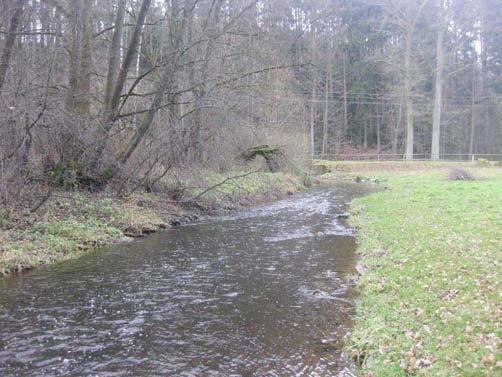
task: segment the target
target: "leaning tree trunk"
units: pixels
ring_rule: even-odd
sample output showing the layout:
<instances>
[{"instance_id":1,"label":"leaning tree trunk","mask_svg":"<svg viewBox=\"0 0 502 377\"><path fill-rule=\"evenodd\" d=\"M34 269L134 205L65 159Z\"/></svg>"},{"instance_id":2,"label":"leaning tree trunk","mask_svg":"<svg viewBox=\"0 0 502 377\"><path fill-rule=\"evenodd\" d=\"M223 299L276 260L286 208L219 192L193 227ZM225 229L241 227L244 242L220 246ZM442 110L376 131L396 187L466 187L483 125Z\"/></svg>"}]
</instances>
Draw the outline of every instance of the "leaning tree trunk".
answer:
<instances>
[{"instance_id":1,"label":"leaning tree trunk","mask_svg":"<svg viewBox=\"0 0 502 377\"><path fill-rule=\"evenodd\" d=\"M113 120L115 120L117 115L121 96L127 77L130 68L136 55L136 51L138 47L146 16L152 0L143 0L138 16L137 22L134 29L126 54L123 61L108 104L107 109L106 107L107 120L104 126L104 130L108 133L111 128Z\"/></svg>"},{"instance_id":2,"label":"leaning tree trunk","mask_svg":"<svg viewBox=\"0 0 502 377\"><path fill-rule=\"evenodd\" d=\"M115 176L119 170L119 166L125 164L129 159L145 136L150 128L161 105L165 94L168 88L171 83L170 80L172 73L170 69L166 66L164 73L160 79L159 85L155 94L150 108L144 117L143 120L130 139L125 147L105 169L101 173L100 179L104 185Z\"/></svg>"},{"instance_id":3,"label":"leaning tree trunk","mask_svg":"<svg viewBox=\"0 0 502 377\"><path fill-rule=\"evenodd\" d=\"M175 72L173 72L173 67L176 67L178 62L172 62L172 64L165 64L157 85L153 100L141 123L129 140L125 147L116 155L114 159L101 173L101 182L106 183L114 177L118 173L120 165L126 164L148 132L152 125L156 115L162 106L163 100L168 90L173 88L175 79ZM175 45L173 50L179 53L179 45L181 42L181 37L186 29L187 17L188 15L185 11L179 32L172 36ZM145 4L150 4L150 0L144 0L141 9L145 14L148 6L145 9ZM138 17L138 24L144 24L144 14L142 18ZM135 38L133 35L131 43ZM139 41L139 33L138 35L138 43ZM125 63L122 66L124 69Z\"/></svg>"},{"instance_id":4,"label":"leaning tree trunk","mask_svg":"<svg viewBox=\"0 0 502 377\"><path fill-rule=\"evenodd\" d=\"M108 89L108 100L104 105L104 121L100 136L96 146L96 150L91 165L96 168L100 160L106 145L107 139L114 122L118 115L121 95L126 82L127 76L132 65L140 42L142 32L147 13L151 4L151 0L143 0L134 30L129 43L127 51L119 71L116 75L117 76L112 89ZM109 79L112 80L111 76Z\"/></svg>"},{"instance_id":5,"label":"leaning tree trunk","mask_svg":"<svg viewBox=\"0 0 502 377\"><path fill-rule=\"evenodd\" d=\"M279 158L284 155L283 154L279 147L272 147L268 145L260 145L251 147L242 153L242 157L247 161L250 161L256 158L256 156L261 156L264 158L268 168L270 172L274 173L280 170Z\"/></svg>"},{"instance_id":6,"label":"leaning tree trunk","mask_svg":"<svg viewBox=\"0 0 502 377\"><path fill-rule=\"evenodd\" d=\"M125 14L126 4L126 0L119 0L117 7L117 14L116 14L114 31L109 52L109 56L107 76L104 101L105 106L108 110L111 104L110 104L113 88L117 78L120 67L120 52L122 37L121 39Z\"/></svg>"}]
</instances>

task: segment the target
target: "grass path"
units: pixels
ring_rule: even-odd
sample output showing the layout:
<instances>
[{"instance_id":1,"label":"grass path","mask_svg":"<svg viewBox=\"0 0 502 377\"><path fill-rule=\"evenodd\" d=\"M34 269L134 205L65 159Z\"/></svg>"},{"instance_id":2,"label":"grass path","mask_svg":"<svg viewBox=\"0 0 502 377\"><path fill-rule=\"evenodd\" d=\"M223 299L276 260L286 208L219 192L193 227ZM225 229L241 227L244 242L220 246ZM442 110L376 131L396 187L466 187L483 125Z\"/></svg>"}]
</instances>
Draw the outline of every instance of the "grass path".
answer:
<instances>
[{"instance_id":1,"label":"grass path","mask_svg":"<svg viewBox=\"0 0 502 377\"><path fill-rule=\"evenodd\" d=\"M502 323L502 168L478 169L472 168L473 175L486 177L475 181L450 181L446 179L448 173L444 169L381 171L375 169L357 174L381 179L389 189L357 200L352 204L353 220L359 228L359 248L362 274L359 284L360 296L354 330L348 342L349 353L363 362L360 375L368 376L502 376L502 356L501 351Z\"/></svg>"}]
</instances>

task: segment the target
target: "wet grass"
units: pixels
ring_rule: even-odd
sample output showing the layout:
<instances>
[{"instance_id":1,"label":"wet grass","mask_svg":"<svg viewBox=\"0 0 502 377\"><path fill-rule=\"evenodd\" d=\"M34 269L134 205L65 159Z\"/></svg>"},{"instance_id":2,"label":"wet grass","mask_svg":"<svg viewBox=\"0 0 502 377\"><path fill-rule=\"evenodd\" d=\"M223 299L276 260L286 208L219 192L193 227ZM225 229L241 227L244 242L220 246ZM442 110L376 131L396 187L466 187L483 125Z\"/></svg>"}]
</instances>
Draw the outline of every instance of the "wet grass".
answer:
<instances>
[{"instance_id":1,"label":"wet grass","mask_svg":"<svg viewBox=\"0 0 502 377\"><path fill-rule=\"evenodd\" d=\"M355 215L352 220L359 228L358 235L361 271L359 286L360 294L354 330L348 342L348 352L362 363L360 374L364 376L489 376L502 375L501 337L502 333L502 168L479 168L470 164L464 166L478 179L474 181L448 181L448 165L427 164L411 169L403 169L401 165L389 167L386 162L379 168L375 165L350 166L343 174L335 173L347 179L354 176L375 177L389 189L354 201L352 211Z\"/></svg>"}]
</instances>

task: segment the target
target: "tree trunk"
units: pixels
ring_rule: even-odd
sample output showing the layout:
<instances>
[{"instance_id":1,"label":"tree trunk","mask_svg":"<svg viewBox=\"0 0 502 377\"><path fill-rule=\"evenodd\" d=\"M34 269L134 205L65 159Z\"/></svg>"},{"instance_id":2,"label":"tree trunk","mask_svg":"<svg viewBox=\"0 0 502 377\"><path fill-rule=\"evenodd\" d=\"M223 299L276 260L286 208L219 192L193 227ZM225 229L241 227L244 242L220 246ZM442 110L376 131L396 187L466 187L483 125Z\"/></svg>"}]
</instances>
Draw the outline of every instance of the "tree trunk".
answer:
<instances>
[{"instance_id":1,"label":"tree trunk","mask_svg":"<svg viewBox=\"0 0 502 377\"><path fill-rule=\"evenodd\" d=\"M80 68L78 74L77 88L76 107L77 111L82 114L90 115L90 95L91 81L90 81L92 61L92 48L91 44L92 22L90 14L91 10L91 0L83 0L83 10L82 15L83 19L82 26L82 47Z\"/></svg>"},{"instance_id":2,"label":"tree trunk","mask_svg":"<svg viewBox=\"0 0 502 377\"><path fill-rule=\"evenodd\" d=\"M411 96L411 51L412 45L411 41L412 35L412 30L409 30L406 42L405 61L404 84L404 94L406 106L406 139L405 158L408 160L413 160L414 133L413 114L413 104Z\"/></svg>"},{"instance_id":3,"label":"tree trunk","mask_svg":"<svg viewBox=\"0 0 502 377\"><path fill-rule=\"evenodd\" d=\"M381 134L380 125L379 108L378 103L376 106L376 125L377 131L376 129L377 135L377 154L380 154L381 150Z\"/></svg>"},{"instance_id":4,"label":"tree trunk","mask_svg":"<svg viewBox=\"0 0 502 377\"><path fill-rule=\"evenodd\" d=\"M363 148L366 152L368 148L368 126L367 121L364 122L363 137ZM370 131L372 128L372 123L371 114L370 112L369 119L369 125Z\"/></svg>"},{"instance_id":5,"label":"tree trunk","mask_svg":"<svg viewBox=\"0 0 502 377\"><path fill-rule=\"evenodd\" d=\"M72 19L71 24L72 43L70 57L70 65L68 83L68 91L66 99L66 106L68 110L73 110L76 104L77 90L82 54L82 47L83 11L83 0L75 0L72 7L71 16Z\"/></svg>"},{"instance_id":6,"label":"tree trunk","mask_svg":"<svg viewBox=\"0 0 502 377\"><path fill-rule=\"evenodd\" d=\"M24 5L27 0L18 0L15 4L15 8L10 21L9 30L7 34L3 51L0 61L0 91L1 93L5 81L8 69L10 65L10 60L12 53L13 47L16 37L16 33L23 14Z\"/></svg>"},{"instance_id":7,"label":"tree trunk","mask_svg":"<svg viewBox=\"0 0 502 377\"><path fill-rule=\"evenodd\" d=\"M127 75L132 64L138 47L146 16L152 0L143 0L135 27L125 56L114 87L112 93L107 110L108 119L104 126L104 129L107 133L111 128L112 122L116 118L119 106L120 99L127 77Z\"/></svg>"},{"instance_id":8,"label":"tree trunk","mask_svg":"<svg viewBox=\"0 0 502 377\"><path fill-rule=\"evenodd\" d=\"M119 0L117 7L117 11L115 20L114 29L111 45L109 51L109 57L104 102L105 108L109 110L111 103L110 103L114 85L117 79L119 68L120 70L120 51L122 38L122 32L125 14L126 4L126 0Z\"/></svg>"},{"instance_id":9,"label":"tree trunk","mask_svg":"<svg viewBox=\"0 0 502 377\"><path fill-rule=\"evenodd\" d=\"M333 70L330 63L329 84L329 88L330 98L332 101L333 95ZM335 121L336 123L336 117L333 115L331 118L332 126L331 126L336 132L336 126ZM329 136L329 126L328 128L328 138ZM328 154L329 152L329 147L328 149Z\"/></svg>"},{"instance_id":10,"label":"tree trunk","mask_svg":"<svg viewBox=\"0 0 502 377\"><path fill-rule=\"evenodd\" d=\"M337 153L341 152L340 151L343 140L346 137L348 128L348 110L347 95L348 97L347 88L347 82L346 57L345 52L342 60L343 68L343 128L339 134L337 140Z\"/></svg>"},{"instance_id":11,"label":"tree trunk","mask_svg":"<svg viewBox=\"0 0 502 377\"><path fill-rule=\"evenodd\" d=\"M444 40L444 35L445 29L442 21L438 29L436 52L436 69L435 92L433 116L432 136L431 151L431 160L439 160L440 156L440 145L441 123L442 97L444 62L444 52L443 48Z\"/></svg>"},{"instance_id":12,"label":"tree trunk","mask_svg":"<svg viewBox=\"0 0 502 377\"><path fill-rule=\"evenodd\" d=\"M161 104L167 89L171 83L170 80L172 73L169 68L166 67L164 73L160 79L159 84L150 108L144 117L142 122L128 142L125 148L121 152L117 154L113 162L108 165L101 173L100 179L104 185L117 174L119 170L119 166L125 164L129 159L136 149L148 131L152 124Z\"/></svg>"},{"instance_id":13,"label":"tree trunk","mask_svg":"<svg viewBox=\"0 0 502 377\"><path fill-rule=\"evenodd\" d=\"M471 99L471 124L470 131L469 154L470 158L476 152L475 147L475 138L477 118L476 99L476 60L474 59L472 68Z\"/></svg>"},{"instance_id":14,"label":"tree trunk","mask_svg":"<svg viewBox=\"0 0 502 377\"><path fill-rule=\"evenodd\" d=\"M391 145L392 154L396 155L398 152L399 130L400 132L401 127L403 112L403 103L404 99L402 95L400 99L399 106L398 116L395 126L394 124L394 128L392 136Z\"/></svg>"},{"instance_id":15,"label":"tree trunk","mask_svg":"<svg viewBox=\"0 0 502 377\"><path fill-rule=\"evenodd\" d=\"M151 107L144 118L144 119L128 143L125 149L118 155L117 160L121 165L126 163L141 141L152 124L159 107L160 107L166 91L169 86L171 73L169 69L166 69L165 74L161 77L159 86L154 97Z\"/></svg>"},{"instance_id":16,"label":"tree trunk","mask_svg":"<svg viewBox=\"0 0 502 377\"><path fill-rule=\"evenodd\" d=\"M488 106L487 74L488 64L488 55L486 46L485 33L483 30L480 34L481 45L480 58L481 65L480 66L480 71L479 94L482 98L481 103L478 104L478 109L480 110L481 118L480 126L477 132L477 145L478 153L487 153L487 136L486 131L488 120L489 107Z\"/></svg>"},{"instance_id":17,"label":"tree trunk","mask_svg":"<svg viewBox=\"0 0 502 377\"><path fill-rule=\"evenodd\" d=\"M152 0L143 0L138 17L126 54L124 58L114 86L110 93L110 97L108 103L105 103L104 122L101 132L100 138L97 142L96 151L91 165L96 168L103 153L107 140L108 135L112 127L113 123L118 115L121 95L126 82L127 76L135 57L141 37L146 16Z\"/></svg>"},{"instance_id":18,"label":"tree trunk","mask_svg":"<svg viewBox=\"0 0 502 377\"><path fill-rule=\"evenodd\" d=\"M310 120L310 143L311 157L315 159L315 122L316 104L315 100L316 92L316 77L315 56L315 34L313 30L312 43L312 90L311 97Z\"/></svg>"},{"instance_id":19,"label":"tree trunk","mask_svg":"<svg viewBox=\"0 0 502 377\"><path fill-rule=\"evenodd\" d=\"M329 72L330 68L329 66L326 70L325 79L325 98L324 111L323 128L322 151L322 156L325 157L327 152L328 134L328 120L329 106L328 102L329 98Z\"/></svg>"}]
</instances>

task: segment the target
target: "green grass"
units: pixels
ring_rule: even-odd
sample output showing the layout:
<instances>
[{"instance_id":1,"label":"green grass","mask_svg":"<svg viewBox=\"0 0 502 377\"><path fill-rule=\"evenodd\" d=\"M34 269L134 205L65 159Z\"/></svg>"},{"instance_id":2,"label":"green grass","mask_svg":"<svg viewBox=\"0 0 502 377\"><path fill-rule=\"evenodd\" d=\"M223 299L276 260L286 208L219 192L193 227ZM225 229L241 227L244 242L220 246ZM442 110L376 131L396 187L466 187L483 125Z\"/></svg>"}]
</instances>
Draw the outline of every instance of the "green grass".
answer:
<instances>
[{"instance_id":1,"label":"green grass","mask_svg":"<svg viewBox=\"0 0 502 377\"><path fill-rule=\"evenodd\" d=\"M160 229L164 223L152 209L136 207L133 197L130 201L125 200L86 196L78 193L64 193L63 197L55 198L48 203L45 212L38 214L32 214L28 211L13 214L9 220L0 230L0 275L27 269L61 260L75 258L87 250L114 242L123 238L124 234L139 235L147 228L152 231Z\"/></svg>"},{"instance_id":2,"label":"green grass","mask_svg":"<svg viewBox=\"0 0 502 377\"><path fill-rule=\"evenodd\" d=\"M46 264L58 260L68 259L91 247L101 246L111 242L122 235L121 229L100 222L91 218L81 220L74 219L60 220L53 219L52 221L38 223L31 229L11 232L10 238L5 240L1 248L0 273L7 273L33 267L40 264Z\"/></svg>"},{"instance_id":3,"label":"green grass","mask_svg":"<svg viewBox=\"0 0 502 377\"><path fill-rule=\"evenodd\" d=\"M432 165L433 169L392 169L373 167L359 172L352 164L351 174L375 177L384 182L388 189L354 201L352 211L355 215L353 220L359 229L358 241L362 274L359 281L360 299L358 304L354 330L348 342L348 353L362 361L361 376L502 376L502 355L500 350L502 334L502 170L498 168L469 168L480 179L475 181L449 181L444 166Z\"/></svg>"}]
</instances>

